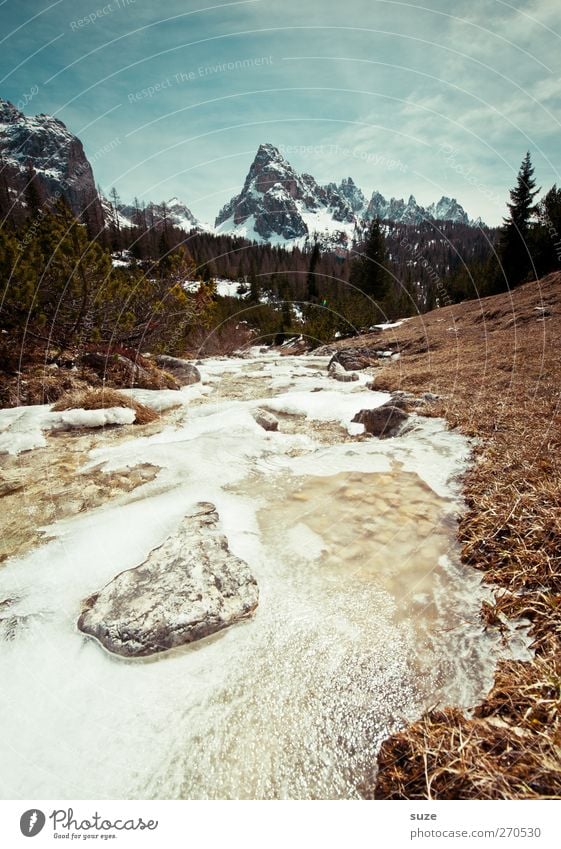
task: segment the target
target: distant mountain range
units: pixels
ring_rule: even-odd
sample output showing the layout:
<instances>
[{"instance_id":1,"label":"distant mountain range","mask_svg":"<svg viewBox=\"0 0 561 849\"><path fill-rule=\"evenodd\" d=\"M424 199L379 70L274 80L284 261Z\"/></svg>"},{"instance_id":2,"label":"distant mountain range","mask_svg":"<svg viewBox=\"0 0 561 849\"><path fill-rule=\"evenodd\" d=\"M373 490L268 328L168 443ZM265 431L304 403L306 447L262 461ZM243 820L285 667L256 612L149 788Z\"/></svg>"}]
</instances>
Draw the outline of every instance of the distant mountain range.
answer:
<instances>
[{"instance_id":1,"label":"distant mountain range","mask_svg":"<svg viewBox=\"0 0 561 849\"><path fill-rule=\"evenodd\" d=\"M322 186L309 174L297 172L273 144L260 144L241 191L220 210L213 227L201 223L186 205L175 197L165 203L145 203L142 214L149 224L159 228L165 220L173 226L187 231L196 229L242 236L250 240L290 246L316 239L325 247L344 248L360 237L370 221L377 217L383 220L406 224L419 224L424 221L447 221L478 226L480 221L471 222L463 207L453 198L445 197L425 208L418 204L412 194L407 200L392 198L388 200L378 192L373 192L369 202L351 177ZM85 154L81 141L69 131L60 120L46 115L27 117L9 102L0 100L0 186L12 206L27 206L29 196L26 187L32 179L42 199L64 197L76 215L107 225L130 226L136 224L139 211L132 204L112 203L97 192L92 168Z\"/></svg>"},{"instance_id":2,"label":"distant mountain range","mask_svg":"<svg viewBox=\"0 0 561 849\"><path fill-rule=\"evenodd\" d=\"M350 176L337 185L334 181L322 187L310 174L299 174L272 144L261 144L240 193L230 200L218 214L215 224L217 232L234 233L252 240L279 243L293 242L316 236L322 241L344 245L349 244L362 233L366 225L375 218L406 224L419 224L426 220L449 221L470 225L469 216L455 199L445 197L425 208L418 204L412 194L407 200L392 198L388 201L378 192L374 192L369 202Z\"/></svg>"}]
</instances>

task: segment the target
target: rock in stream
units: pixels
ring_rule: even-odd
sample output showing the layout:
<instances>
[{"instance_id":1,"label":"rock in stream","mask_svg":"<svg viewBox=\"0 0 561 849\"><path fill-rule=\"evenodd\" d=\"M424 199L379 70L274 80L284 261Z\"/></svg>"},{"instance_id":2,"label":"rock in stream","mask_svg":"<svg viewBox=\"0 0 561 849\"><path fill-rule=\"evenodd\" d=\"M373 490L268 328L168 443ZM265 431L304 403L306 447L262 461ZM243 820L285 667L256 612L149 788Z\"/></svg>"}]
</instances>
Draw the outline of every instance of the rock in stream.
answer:
<instances>
[{"instance_id":1,"label":"rock in stream","mask_svg":"<svg viewBox=\"0 0 561 849\"><path fill-rule=\"evenodd\" d=\"M231 552L226 539L217 528L219 518L213 504L200 502L192 513L184 518L177 531L159 547L153 550L141 565L120 573L103 588L85 601L78 623L79 630L94 637L109 651L125 657L144 657L201 639L251 615L258 604L257 584L246 563Z\"/></svg>"}]
</instances>

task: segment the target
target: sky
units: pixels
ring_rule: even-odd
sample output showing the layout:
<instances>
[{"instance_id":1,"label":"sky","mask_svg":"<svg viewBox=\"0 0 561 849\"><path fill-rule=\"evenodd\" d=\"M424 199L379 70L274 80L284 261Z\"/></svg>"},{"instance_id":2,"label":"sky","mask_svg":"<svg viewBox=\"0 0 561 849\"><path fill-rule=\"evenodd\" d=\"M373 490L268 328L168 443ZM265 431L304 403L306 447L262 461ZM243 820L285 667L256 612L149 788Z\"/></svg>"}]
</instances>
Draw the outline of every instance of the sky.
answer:
<instances>
[{"instance_id":1,"label":"sky","mask_svg":"<svg viewBox=\"0 0 561 849\"><path fill-rule=\"evenodd\" d=\"M28 114L54 114L81 138L103 192L115 186L124 201L181 199L203 221L213 222L220 207L239 191L260 142L274 143L297 170L311 173L321 184L351 176L369 197L375 189L388 197L414 197L424 205L445 195L456 197L470 215L497 225L506 211L505 203L526 149L531 151L538 183L544 190L561 181L561 11L557 0L423 0L411 3L394 0L241 0L228 3L173 0L0 0L0 95Z\"/></svg>"}]
</instances>

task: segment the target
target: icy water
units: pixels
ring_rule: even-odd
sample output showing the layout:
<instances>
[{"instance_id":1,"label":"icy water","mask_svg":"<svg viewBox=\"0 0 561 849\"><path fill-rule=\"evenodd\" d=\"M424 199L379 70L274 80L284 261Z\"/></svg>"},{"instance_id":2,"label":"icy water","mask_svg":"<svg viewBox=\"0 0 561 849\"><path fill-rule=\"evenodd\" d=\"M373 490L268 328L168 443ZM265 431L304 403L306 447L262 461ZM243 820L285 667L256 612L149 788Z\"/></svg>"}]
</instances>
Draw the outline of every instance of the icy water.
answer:
<instances>
[{"instance_id":1,"label":"icy water","mask_svg":"<svg viewBox=\"0 0 561 849\"><path fill-rule=\"evenodd\" d=\"M460 506L453 478L464 466L470 446L435 420L419 421L408 435L383 442L348 434L353 411L385 400L358 384L336 385L325 376L326 361L269 358L207 362L202 369L209 396L184 394L184 405L158 434L106 447L101 436L90 461L99 473L150 463L161 470L155 479L117 502L50 526L51 541L0 568L0 601L18 622L11 639L0 642L0 756L2 764L0 790L4 798L360 798L360 787L371 780L380 740L437 702L472 705L491 683L498 647L481 630L477 615L484 594L477 574L460 565L455 541L455 517ZM189 505L198 500L215 502L232 550L248 561L259 583L260 601L255 617L195 645L144 661L127 661L111 656L75 630L81 600L124 569L136 565L177 526ZM281 414L280 433L265 433L254 422L250 412L268 401Z\"/></svg>"}]
</instances>

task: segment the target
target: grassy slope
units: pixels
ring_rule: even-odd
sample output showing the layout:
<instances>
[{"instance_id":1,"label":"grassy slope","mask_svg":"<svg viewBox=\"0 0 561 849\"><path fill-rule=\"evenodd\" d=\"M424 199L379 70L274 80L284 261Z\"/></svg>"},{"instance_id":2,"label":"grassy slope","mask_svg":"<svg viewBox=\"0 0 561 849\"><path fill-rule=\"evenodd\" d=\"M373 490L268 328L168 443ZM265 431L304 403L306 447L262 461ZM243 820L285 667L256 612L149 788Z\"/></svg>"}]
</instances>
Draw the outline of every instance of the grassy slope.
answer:
<instances>
[{"instance_id":1,"label":"grassy slope","mask_svg":"<svg viewBox=\"0 0 561 849\"><path fill-rule=\"evenodd\" d=\"M496 588L495 605L485 605L481 615L486 627L501 627L501 621L522 617L530 619L535 661L499 663L493 689L469 718L454 709L435 710L384 743L378 759L378 776L363 792L377 798L525 798L561 797L561 273L556 273L508 293L440 309L408 321L387 333L402 352L400 360L390 362L375 379L376 389L429 390L444 397L429 414L445 416L451 425L481 440L474 463L463 482L468 511L458 528L464 561L483 571L486 580ZM380 341L376 335L355 341L358 346Z\"/></svg>"}]
</instances>

